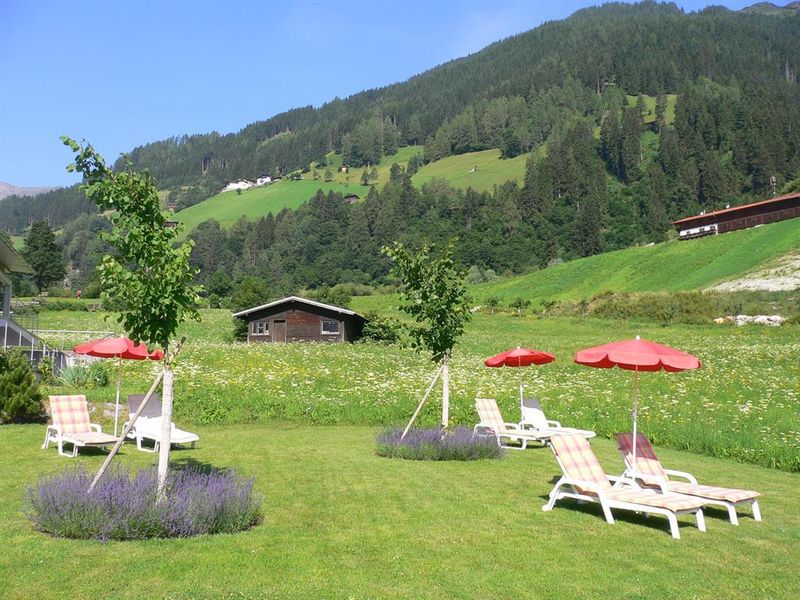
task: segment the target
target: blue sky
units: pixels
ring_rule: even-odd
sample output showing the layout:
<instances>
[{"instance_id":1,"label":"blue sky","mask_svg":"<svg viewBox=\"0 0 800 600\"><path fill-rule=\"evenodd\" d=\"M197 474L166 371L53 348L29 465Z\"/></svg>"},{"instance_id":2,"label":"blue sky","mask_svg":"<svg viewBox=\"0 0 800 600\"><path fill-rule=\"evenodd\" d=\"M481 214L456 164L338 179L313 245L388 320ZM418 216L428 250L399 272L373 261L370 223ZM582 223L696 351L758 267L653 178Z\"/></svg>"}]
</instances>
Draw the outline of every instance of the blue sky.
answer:
<instances>
[{"instance_id":1,"label":"blue sky","mask_svg":"<svg viewBox=\"0 0 800 600\"><path fill-rule=\"evenodd\" d=\"M78 180L64 170L71 156L58 140L61 134L90 141L109 161L141 144L182 133L231 132L295 106L317 105L334 98L402 80L447 61L479 50L491 42L532 28L543 22L563 18L580 8L597 3L588 1L488 0L305 1L281 2L136 0L132 2L85 0L78 2L33 0L0 0L0 180L17 185L68 185ZM713 3L740 9L756 0L721 2L677 1L685 10L696 10Z\"/></svg>"}]
</instances>

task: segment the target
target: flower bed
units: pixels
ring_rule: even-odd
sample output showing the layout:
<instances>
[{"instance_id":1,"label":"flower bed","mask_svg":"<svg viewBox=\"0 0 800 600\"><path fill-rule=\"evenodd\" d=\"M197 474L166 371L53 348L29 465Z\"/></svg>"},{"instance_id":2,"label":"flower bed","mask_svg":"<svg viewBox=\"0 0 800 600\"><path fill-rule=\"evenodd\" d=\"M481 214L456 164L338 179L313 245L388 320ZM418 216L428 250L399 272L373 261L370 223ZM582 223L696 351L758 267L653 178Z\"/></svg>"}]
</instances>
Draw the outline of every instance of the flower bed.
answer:
<instances>
[{"instance_id":1,"label":"flower bed","mask_svg":"<svg viewBox=\"0 0 800 600\"><path fill-rule=\"evenodd\" d=\"M124 469L107 473L91 493L87 491L94 475L81 468L42 478L36 485L29 487L24 503L26 513L36 529L61 537L103 540L124 540L194 536L203 534L230 533L250 528L261 520L260 501L253 493L253 479L242 478L231 471L188 469L175 469L169 473L165 500L156 502L157 474L155 468L145 469L132 476Z\"/></svg>"},{"instance_id":2,"label":"flower bed","mask_svg":"<svg viewBox=\"0 0 800 600\"><path fill-rule=\"evenodd\" d=\"M437 428L413 429L401 440L403 429L399 427L381 431L376 438L378 455L387 457L417 460L457 460L462 461L499 458L503 455L503 451L497 444L494 436L489 437L475 434L467 427L458 427L448 431Z\"/></svg>"}]
</instances>

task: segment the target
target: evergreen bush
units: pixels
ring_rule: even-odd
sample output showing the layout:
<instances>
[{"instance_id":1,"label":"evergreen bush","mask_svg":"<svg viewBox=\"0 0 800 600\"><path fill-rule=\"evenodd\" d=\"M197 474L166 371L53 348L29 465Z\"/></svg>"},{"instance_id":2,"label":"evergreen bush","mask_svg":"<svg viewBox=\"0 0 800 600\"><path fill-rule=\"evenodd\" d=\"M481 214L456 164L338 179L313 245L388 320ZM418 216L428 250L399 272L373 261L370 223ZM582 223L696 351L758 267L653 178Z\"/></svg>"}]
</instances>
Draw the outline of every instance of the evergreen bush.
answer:
<instances>
[{"instance_id":1,"label":"evergreen bush","mask_svg":"<svg viewBox=\"0 0 800 600\"><path fill-rule=\"evenodd\" d=\"M17 351L0 352L0 424L11 423L41 422L45 416L43 401L33 369L27 359Z\"/></svg>"}]
</instances>

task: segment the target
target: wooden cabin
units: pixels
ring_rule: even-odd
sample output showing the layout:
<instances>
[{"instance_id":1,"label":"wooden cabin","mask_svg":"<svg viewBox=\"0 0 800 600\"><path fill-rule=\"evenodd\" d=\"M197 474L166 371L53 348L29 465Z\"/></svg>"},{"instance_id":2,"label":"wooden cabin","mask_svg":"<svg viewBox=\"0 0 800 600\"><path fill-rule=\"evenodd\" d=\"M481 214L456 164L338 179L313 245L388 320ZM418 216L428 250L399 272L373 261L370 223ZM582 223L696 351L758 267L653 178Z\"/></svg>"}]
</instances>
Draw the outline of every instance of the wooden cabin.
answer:
<instances>
[{"instance_id":1,"label":"wooden cabin","mask_svg":"<svg viewBox=\"0 0 800 600\"><path fill-rule=\"evenodd\" d=\"M350 310L295 296L282 299L235 313L234 317L245 320L248 325L248 342L281 342L298 341L337 342L354 341L360 336L365 320L362 316Z\"/></svg>"},{"instance_id":2,"label":"wooden cabin","mask_svg":"<svg viewBox=\"0 0 800 600\"><path fill-rule=\"evenodd\" d=\"M800 193L794 193L754 203L739 206L731 207L678 220L673 223L679 234L679 239L685 240L708 235L714 235L740 229L748 228L793 218L800 217Z\"/></svg>"}]
</instances>

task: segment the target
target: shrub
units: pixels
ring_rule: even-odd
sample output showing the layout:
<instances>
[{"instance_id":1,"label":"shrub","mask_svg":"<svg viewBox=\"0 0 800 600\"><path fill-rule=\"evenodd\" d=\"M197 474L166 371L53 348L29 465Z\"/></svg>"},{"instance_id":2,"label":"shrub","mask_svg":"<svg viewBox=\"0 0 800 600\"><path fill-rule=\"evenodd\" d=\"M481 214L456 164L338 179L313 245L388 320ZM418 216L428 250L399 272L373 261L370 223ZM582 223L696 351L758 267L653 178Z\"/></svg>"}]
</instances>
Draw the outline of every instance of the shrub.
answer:
<instances>
[{"instance_id":1,"label":"shrub","mask_svg":"<svg viewBox=\"0 0 800 600\"><path fill-rule=\"evenodd\" d=\"M104 364L100 362L93 362L89 365L87 374L88 382L90 383L95 387L106 387L109 383L109 374Z\"/></svg>"},{"instance_id":2,"label":"shrub","mask_svg":"<svg viewBox=\"0 0 800 600\"><path fill-rule=\"evenodd\" d=\"M41 422L45 415L42 398L34 372L28 360L20 353L16 351L10 352L0 352L0 424L9 423Z\"/></svg>"},{"instance_id":3,"label":"shrub","mask_svg":"<svg viewBox=\"0 0 800 600\"><path fill-rule=\"evenodd\" d=\"M168 475L165 500L157 502L157 473L155 468L144 469L132 476L125 470L109 471L91 493L87 491L94 475L79 467L41 478L37 484L29 487L23 503L25 512L35 528L40 531L67 538L94 539L105 541L194 536L203 534L230 533L250 528L261 521L261 502L253 492L253 478L243 478L228 470L172 469Z\"/></svg>"},{"instance_id":4,"label":"shrub","mask_svg":"<svg viewBox=\"0 0 800 600\"><path fill-rule=\"evenodd\" d=\"M51 357L46 355L41 357L37 365L36 370L38 373L40 383L47 385L51 383L53 379L53 375L54 363Z\"/></svg>"},{"instance_id":5,"label":"shrub","mask_svg":"<svg viewBox=\"0 0 800 600\"><path fill-rule=\"evenodd\" d=\"M403 327L398 319L381 315L374 311L370 311L364 316L367 320L362 330L359 342L374 342L383 343L389 345L400 342Z\"/></svg>"},{"instance_id":6,"label":"shrub","mask_svg":"<svg viewBox=\"0 0 800 600\"><path fill-rule=\"evenodd\" d=\"M247 341L248 335L248 323L245 319L233 317L232 322L233 327L231 335L229 337L229 341Z\"/></svg>"},{"instance_id":7,"label":"shrub","mask_svg":"<svg viewBox=\"0 0 800 600\"><path fill-rule=\"evenodd\" d=\"M472 430L462 426L446 432L439 428L413 429L401 440L403 428L398 427L382 431L376 436L377 446L376 453L380 456L417 460L454 460L463 461L496 458L502 457L504 452L497 444L494 437L474 434Z\"/></svg>"},{"instance_id":8,"label":"shrub","mask_svg":"<svg viewBox=\"0 0 800 600\"><path fill-rule=\"evenodd\" d=\"M41 300L38 308L41 311L88 311L88 305L74 300L64 299L56 299L54 300L49 298Z\"/></svg>"},{"instance_id":9,"label":"shrub","mask_svg":"<svg viewBox=\"0 0 800 600\"><path fill-rule=\"evenodd\" d=\"M58 378L58 382L64 385L72 387L85 387L89 381L89 366L82 364L76 364L62 369L59 377Z\"/></svg>"}]
</instances>

